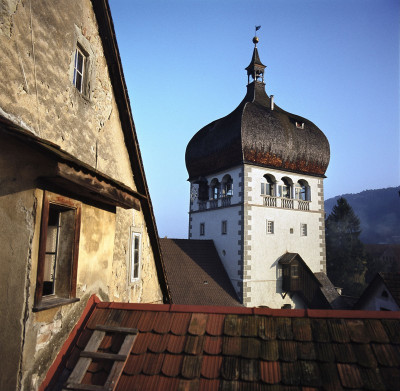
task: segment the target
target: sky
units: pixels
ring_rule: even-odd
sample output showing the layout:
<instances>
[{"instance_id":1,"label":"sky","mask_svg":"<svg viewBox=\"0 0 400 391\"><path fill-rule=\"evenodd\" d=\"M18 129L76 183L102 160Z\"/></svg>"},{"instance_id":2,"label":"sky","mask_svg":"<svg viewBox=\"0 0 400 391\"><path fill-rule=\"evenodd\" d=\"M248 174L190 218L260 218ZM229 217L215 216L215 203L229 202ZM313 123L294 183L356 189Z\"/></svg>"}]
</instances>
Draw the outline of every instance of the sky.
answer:
<instances>
[{"instance_id":1,"label":"sky","mask_svg":"<svg viewBox=\"0 0 400 391\"><path fill-rule=\"evenodd\" d=\"M324 132L330 142L331 158L324 183L325 199L344 194L400 185L399 87L400 2L396 0L123 0L109 0L135 124L160 237L187 238L188 228L189 184L185 161L186 146L195 133L209 123L232 112L245 96L247 80L245 68L250 62L254 46L252 42L255 25L260 25L258 50L262 62L266 65L265 80L267 93L275 95L275 103L285 110L311 120Z\"/></svg>"}]
</instances>

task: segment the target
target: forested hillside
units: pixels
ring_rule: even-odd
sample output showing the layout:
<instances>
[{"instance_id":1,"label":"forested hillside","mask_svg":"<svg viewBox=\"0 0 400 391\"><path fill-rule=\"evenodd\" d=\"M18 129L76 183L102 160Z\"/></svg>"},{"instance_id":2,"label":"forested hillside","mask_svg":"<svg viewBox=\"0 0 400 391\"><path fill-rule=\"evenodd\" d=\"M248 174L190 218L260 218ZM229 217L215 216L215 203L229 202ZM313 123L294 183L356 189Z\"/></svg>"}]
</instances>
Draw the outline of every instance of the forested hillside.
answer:
<instances>
[{"instance_id":1,"label":"forested hillside","mask_svg":"<svg viewBox=\"0 0 400 391\"><path fill-rule=\"evenodd\" d=\"M400 243L400 186L384 189L368 190L354 194L343 194L326 200L325 205L326 217L330 214L334 205L336 204L338 198L343 197L347 200L360 220L362 232L360 238L362 242L374 244L379 243Z\"/></svg>"}]
</instances>

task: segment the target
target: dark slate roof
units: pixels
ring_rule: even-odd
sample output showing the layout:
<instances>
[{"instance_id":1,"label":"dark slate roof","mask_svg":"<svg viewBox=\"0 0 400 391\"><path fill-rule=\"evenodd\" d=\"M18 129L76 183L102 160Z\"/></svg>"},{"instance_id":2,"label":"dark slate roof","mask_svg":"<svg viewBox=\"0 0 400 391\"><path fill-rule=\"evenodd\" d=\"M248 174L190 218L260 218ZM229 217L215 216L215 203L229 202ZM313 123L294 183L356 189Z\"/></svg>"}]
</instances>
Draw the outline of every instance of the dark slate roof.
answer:
<instances>
[{"instance_id":1,"label":"dark slate roof","mask_svg":"<svg viewBox=\"0 0 400 391\"><path fill-rule=\"evenodd\" d=\"M348 301L347 297L341 296L336 289L331 281L328 277L324 272L317 272L313 274L317 277L317 278L321 285L321 291L327 300L330 305L332 309L351 309L353 304Z\"/></svg>"},{"instance_id":2,"label":"dark slate roof","mask_svg":"<svg viewBox=\"0 0 400 391\"><path fill-rule=\"evenodd\" d=\"M249 163L279 169L312 175L323 176L327 169L330 157L330 149L328 140L320 129L310 121L304 118L285 111L275 104L273 111L270 107L270 98L265 91L264 83L257 81L250 83L247 87L247 93L244 99L232 113L207 125L197 132L190 141L186 150L186 164L190 179L194 179L244 163ZM304 129L296 127L296 122L304 124Z\"/></svg>"},{"instance_id":3,"label":"dark slate roof","mask_svg":"<svg viewBox=\"0 0 400 391\"><path fill-rule=\"evenodd\" d=\"M41 389L59 389L77 363L79 356L95 329L105 325L114 327L137 328L138 334L115 387L115 391L136 390L166 391L171 390L220 390L329 391L352 390L397 390L400 383L400 312L383 312L316 310L279 310L236 307L215 307L113 303L98 303L88 311L88 320L74 330L42 385ZM103 384L110 372L112 361L99 358L90 364L82 380L86 385ZM107 334L100 345L99 352L117 353L124 337L118 330L113 333Z\"/></svg>"},{"instance_id":4,"label":"dark slate roof","mask_svg":"<svg viewBox=\"0 0 400 391\"><path fill-rule=\"evenodd\" d=\"M241 305L229 278L219 257L214 244L212 240L203 240L169 239L160 239L160 243L171 296L173 304L212 305L237 306Z\"/></svg>"},{"instance_id":5,"label":"dark slate roof","mask_svg":"<svg viewBox=\"0 0 400 391\"><path fill-rule=\"evenodd\" d=\"M379 272L378 274L383 281L386 286L388 290L391 294L393 298L399 306L400 308L400 273Z\"/></svg>"}]
</instances>

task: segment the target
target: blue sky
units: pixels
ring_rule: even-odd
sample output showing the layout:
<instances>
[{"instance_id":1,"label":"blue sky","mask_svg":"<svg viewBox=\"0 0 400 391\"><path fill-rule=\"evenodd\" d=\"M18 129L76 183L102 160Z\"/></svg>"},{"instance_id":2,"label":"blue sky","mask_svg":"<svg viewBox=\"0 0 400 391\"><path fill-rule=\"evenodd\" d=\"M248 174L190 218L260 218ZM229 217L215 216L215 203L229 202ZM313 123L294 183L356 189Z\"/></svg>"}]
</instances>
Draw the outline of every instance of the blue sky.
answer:
<instances>
[{"instance_id":1,"label":"blue sky","mask_svg":"<svg viewBox=\"0 0 400 391\"><path fill-rule=\"evenodd\" d=\"M109 0L135 123L160 236L186 238L188 229L189 187L184 157L187 143L198 130L212 121L233 111L245 95L247 78L244 68L250 63L253 47L254 25L261 25L258 48L261 60L267 67L265 72L266 92L274 95L276 104L288 111L306 117L317 125L327 136L331 147L331 159L325 182L325 198L373 189L400 185L399 134L399 72L400 2L396 0L219 0Z\"/></svg>"}]
</instances>

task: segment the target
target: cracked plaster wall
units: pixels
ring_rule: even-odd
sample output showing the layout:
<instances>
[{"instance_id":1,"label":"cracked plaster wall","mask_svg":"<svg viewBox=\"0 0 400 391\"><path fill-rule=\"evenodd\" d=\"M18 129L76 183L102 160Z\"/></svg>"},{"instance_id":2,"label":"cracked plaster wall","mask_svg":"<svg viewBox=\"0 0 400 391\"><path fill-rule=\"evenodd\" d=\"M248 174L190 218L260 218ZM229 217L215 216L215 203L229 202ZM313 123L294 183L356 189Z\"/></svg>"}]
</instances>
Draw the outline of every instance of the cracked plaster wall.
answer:
<instances>
[{"instance_id":1,"label":"cracked plaster wall","mask_svg":"<svg viewBox=\"0 0 400 391\"><path fill-rule=\"evenodd\" d=\"M90 295L95 293L103 300L142 302L163 302L143 213L119 208L113 213L83 203L80 247L79 251L77 296L82 300L77 303L36 313L32 312L36 282L39 233L43 192L36 188L35 177L46 175L47 163L43 157L29 150L25 150L11 140L2 140L0 160L0 201L1 241L8 244L0 249L0 260L5 267L0 279L2 319L5 326L0 337L0 344L8 358L0 374L0 389L15 389L34 390L39 386L46 372L79 316ZM90 1L0 0L0 63L7 77L7 83L0 83L0 111L35 134L54 143L84 162L132 188L136 188L123 135L102 46ZM88 43L93 54L89 97L82 96L72 84L72 63L76 45L81 38ZM142 258L140 280L132 285L128 281L130 258L130 231L132 226L142 232Z\"/></svg>"}]
</instances>

